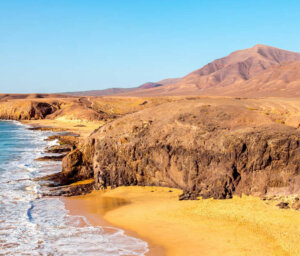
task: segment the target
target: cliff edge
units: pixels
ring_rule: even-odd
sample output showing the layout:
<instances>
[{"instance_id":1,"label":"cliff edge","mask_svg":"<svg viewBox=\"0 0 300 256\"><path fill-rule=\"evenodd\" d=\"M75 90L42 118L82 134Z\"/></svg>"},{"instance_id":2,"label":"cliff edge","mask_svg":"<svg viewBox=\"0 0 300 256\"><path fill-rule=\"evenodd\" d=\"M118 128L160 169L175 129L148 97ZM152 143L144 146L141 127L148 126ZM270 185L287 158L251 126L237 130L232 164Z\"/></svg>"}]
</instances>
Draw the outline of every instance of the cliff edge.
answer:
<instances>
[{"instance_id":1,"label":"cliff edge","mask_svg":"<svg viewBox=\"0 0 300 256\"><path fill-rule=\"evenodd\" d=\"M81 150L72 152L63 160L63 176L73 177L94 176L96 188L100 188L132 185L166 186L183 189L186 193L180 198L184 199L195 198L200 195L204 198L214 197L219 199L228 198L235 194L268 195L285 195L300 194L300 131L296 128L276 122L270 116L242 105L236 105L232 103L220 104L206 104L200 98L167 103L124 116L101 127L91 135ZM75 155L80 155L80 162L71 160Z\"/></svg>"}]
</instances>

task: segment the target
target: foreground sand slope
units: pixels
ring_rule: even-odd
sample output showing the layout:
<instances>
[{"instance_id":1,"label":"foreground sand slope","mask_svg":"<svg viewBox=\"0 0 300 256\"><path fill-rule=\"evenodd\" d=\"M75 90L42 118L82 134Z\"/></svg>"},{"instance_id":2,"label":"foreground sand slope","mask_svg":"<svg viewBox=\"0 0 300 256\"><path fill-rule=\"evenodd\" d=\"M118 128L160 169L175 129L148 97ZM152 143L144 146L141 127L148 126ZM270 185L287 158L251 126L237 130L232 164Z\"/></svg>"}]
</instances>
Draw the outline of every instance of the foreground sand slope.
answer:
<instances>
[{"instance_id":1,"label":"foreground sand slope","mask_svg":"<svg viewBox=\"0 0 300 256\"><path fill-rule=\"evenodd\" d=\"M215 200L211 199L195 201L178 201L178 196L182 191L168 188L150 187L120 187L103 193L98 191L89 195L76 197L66 200L71 200L71 204L80 202L86 206L84 214L99 214L99 219L104 212L104 219L119 227L136 232L142 238L166 249L166 256L254 256L300 256L300 213L294 210L285 210L279 209L271 203L270 205L256 197L237 197L227 200ZM117 199L123 206L110 208L109 198L112 202ZM108 211L96 210L105 208L107 203ZM100 196L107 200L99 200ZM98 208L94 206L97 201ZM87 206L93 204L92 208Z\"/></svg>"}]
</instances>

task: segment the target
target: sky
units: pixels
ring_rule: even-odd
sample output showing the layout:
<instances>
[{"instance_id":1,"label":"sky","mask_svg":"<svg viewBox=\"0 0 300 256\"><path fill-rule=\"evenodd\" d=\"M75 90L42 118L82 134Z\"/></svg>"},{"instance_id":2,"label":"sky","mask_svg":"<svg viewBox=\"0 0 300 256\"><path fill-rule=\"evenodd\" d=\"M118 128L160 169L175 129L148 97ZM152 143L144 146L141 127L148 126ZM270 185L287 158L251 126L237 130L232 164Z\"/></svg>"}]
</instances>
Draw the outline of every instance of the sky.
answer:
<instances>
[{"instance_id":1,"label":"sky","mask_svg":"<svg viewBox=\"0 0 300 256\"><path fill-rule=\"evenodd\" d=\"M103 89L113 87L134 87L150 81L154 82L167 78L181 77L216 59L227 55L232 51L251 47L257 44L264 44L292 51L300 52L300 18L300 2L296 0L255 0L137 0L0 0L0 93L48 93Z\"/></svg>"}]
</instances>

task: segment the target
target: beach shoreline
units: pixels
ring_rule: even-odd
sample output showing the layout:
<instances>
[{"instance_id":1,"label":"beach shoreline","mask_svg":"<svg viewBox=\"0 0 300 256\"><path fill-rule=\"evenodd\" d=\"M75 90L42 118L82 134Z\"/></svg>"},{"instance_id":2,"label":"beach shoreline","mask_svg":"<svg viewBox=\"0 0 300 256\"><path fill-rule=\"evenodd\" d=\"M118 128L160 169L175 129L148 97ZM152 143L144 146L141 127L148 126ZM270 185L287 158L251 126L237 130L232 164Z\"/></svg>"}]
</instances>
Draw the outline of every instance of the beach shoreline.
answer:
<instances>
[{"instance_id":1,"label":"beach shoreline","mask_svg":"<svg viewBox=\"0 0 300 256\"><path fill-rule=\"evenodd\" d=\"M291 209L283 210L275 206L273 202L266 203L259 198L244 196L226 200L199 200L179 201L178 196L182 190L159 187L119 187L119 188L103 192L94 190L91 194L66 198L66 207L70 214L76 214L75 208L79 209L80 213L92 221L104 221L109 223L139 237L153 245L164 248L166 256L197 256L201 255L206 256L222 255L235 256L247 256L251 255L262 256L298 256L300 247L297 243L300 235L300 212ZM165 254L153 253L150 246L151 255L163 255ZM112 204L112 200L119 200L119 203ZM107 209L99 212L99 207Z\"/></svg>"},{"instance_id":2,"label":"beach shoreline","mask_svg":"<svg viewBox=\"0 0 300 256\"><path fill-rule=\"evenodd\" d=\"M60 200L64 203L66 208L71 216L77 216L77 215L85 217L87 219L88 223L94 226L100 226L104 228L108 232L112 232L116 228L120 229L104 218L105 213L109 211L130 203L122 200L115 199L107 200L104 202L99 194L101 194L101 191L97 191L97 193L85 195L69 197L60 197ZM150 240L140 236L135 232L129 229L121 229L125 235L139 239L147 242L149 251L144 256L165 256L166 254L164 248L160 246L155 244Z\"/></svg>"}]
</instances>

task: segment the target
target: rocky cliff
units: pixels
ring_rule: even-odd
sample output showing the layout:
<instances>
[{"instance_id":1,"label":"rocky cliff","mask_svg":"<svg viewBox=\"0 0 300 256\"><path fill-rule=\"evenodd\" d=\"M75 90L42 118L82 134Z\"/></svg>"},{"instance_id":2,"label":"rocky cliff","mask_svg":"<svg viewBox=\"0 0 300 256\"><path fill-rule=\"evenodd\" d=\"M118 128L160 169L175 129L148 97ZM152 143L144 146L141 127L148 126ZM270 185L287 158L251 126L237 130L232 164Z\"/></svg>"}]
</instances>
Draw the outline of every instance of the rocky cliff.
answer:
<instances>
[{"instance_id":1,"label":"rocky cliff","mask_svg":"<svg viewBox=\"0 0 300 256\"><path fill-rule=\"evenodd\" d=\"M60 107L59 103L55 102L50 103L46 102L39 102L28 100L20 100L22 101L6 102L1 102L0 107L0 119L23 120L30 120L34 119L37 120L42 119L58 110Z\"/></svg>"},{"instance_id":2,"label":"rocky cliff","mask_svg":"<svg viewBox=\"0 0 300 256\"><path fill-rule=\"evenodd\" d=\"M0 100L0 119L17 120L33 120L50 119L73 120L87 122L111 119L114 119L115 115L106 113L100 110L92 108L93 103L85 98L49 98L37 98L31 99L25 98L27 99L16 99Z\"/></svg>"},{"instance_id":3,"label":"rocky cliff","mask_svg":"<svg viewBox=\"0 0 300 256\"><path fill-rule=\"evenodd\" d=\"M83 148L72 152L63 160L63 177L68 177L74 180L94 176L96 188L101 188L128 185L150 185L174 187L183 189L185 193L181 199L193 198L200 195L206 198L229 198L233 195L242 193L256 195L281 195L300 194L300 133L298 129L274 122L270 116L244 106L227 104L217 105L207 105L199 99L193 99L168 103L127 115L101 127L92 134Z\"/></svg>"}]
</instances>

